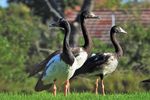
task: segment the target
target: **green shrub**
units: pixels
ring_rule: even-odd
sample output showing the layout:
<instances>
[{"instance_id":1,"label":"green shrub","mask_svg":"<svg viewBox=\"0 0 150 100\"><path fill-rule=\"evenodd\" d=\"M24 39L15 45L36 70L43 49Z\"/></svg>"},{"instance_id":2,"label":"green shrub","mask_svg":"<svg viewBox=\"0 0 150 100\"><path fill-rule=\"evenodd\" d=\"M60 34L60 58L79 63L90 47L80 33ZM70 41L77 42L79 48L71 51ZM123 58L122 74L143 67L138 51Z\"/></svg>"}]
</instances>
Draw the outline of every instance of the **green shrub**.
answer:
<instances>
[{"instance_id":1,"label":"green shrub","mask_svg":"<svg viewBox=\"0 0 150 100\"><path fill-rule=\"evenodd\" d=\"M31 86L32 78L29 82L29 79L27 78L27 74L25 71L25 67L28 59L32 60L31 59L28 55L29 49L36 40L38 40L40 34L44 29L40 26L42 25L39 19L39 18L31 16L30 10L25 6L21 4L21 5L12 4L10 7L4 9L0 9L0 54L0 80L1 78L0 87L0 91L6 90L4 91L15 90L24 90L22 89L28 90ZM30 90L32 89L31 87Z\"/></svg>"}]
</instances>

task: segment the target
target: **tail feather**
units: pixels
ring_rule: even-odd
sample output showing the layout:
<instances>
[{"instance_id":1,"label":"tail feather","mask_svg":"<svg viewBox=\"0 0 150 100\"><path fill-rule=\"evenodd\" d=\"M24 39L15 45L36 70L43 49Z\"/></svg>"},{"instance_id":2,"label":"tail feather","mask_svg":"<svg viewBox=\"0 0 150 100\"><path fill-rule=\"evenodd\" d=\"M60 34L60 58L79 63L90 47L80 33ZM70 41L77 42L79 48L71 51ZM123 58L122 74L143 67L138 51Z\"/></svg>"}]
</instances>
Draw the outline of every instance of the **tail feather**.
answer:
<instances>
[{"instance_id":1,"label":"tail feather","mask_svg":"<svg viewBox=\"0 0 150 100\"><path fill-rule=\"evenodd\" d=\"M40 92L41 91L50 89L50 87L54 84L50 84L44 85L41 83L42 84L37 83L35 87L35 91Z\"/></svg>"}]
</instances>

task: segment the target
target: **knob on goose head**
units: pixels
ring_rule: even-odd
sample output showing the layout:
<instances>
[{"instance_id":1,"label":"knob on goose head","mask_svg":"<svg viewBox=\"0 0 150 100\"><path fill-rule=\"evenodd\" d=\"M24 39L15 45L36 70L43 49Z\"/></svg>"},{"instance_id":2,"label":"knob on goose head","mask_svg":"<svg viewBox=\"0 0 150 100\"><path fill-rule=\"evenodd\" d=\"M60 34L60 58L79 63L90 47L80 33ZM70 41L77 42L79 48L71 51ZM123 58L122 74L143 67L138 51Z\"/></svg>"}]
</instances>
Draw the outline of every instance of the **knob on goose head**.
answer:
<instances>
[{"instance_id":1,"label":"knob on goose head","mask_svg":"<svg viewBox=\"0 0 150 100\"><path fill-rule=\"evenodd\" d=\"M85 18L89 18L100 19L100 17L96 15L92 12L85 10L82 12L81 13L81 17Z\"/></svg>"},{"instance_id":2,"label":"knob on goose head","mask_svg":"<svg viewBox=\"0 0 150 100\"><path fill-rule=\"evenodd\" d=\"M112 27L111 30L113 33L122 33L127 34L127 32L119 26L116 25Z\"/></svg>"}]
</instances>

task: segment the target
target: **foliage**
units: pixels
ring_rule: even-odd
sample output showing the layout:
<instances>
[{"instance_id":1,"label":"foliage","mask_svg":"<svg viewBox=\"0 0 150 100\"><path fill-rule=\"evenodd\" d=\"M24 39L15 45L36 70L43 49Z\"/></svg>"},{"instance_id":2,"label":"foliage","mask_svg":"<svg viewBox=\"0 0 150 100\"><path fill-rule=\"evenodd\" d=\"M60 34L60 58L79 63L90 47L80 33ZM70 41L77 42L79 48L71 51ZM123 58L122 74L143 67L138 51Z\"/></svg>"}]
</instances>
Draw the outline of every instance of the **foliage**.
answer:
<instances>
[{"instance_id":1,"label":"foliage","mask_svg":"<svg viewBox=\"0 0 150 100\"><path fill-rule=\"evenodd\" d=\"M140 0L139 4L137 1L128 1L127 3L122 6L122 8L127 9L131 9L144 8L142 9L146 8L149 8L150 6L150 4L148 0ZM135 7L135 5L136 5L136 6Z\"/></svg>"},{"instance_id":2,"label":"foliage","mask_svg":"<svg viewBox=\"0 0 150 100\"><path fill-rule=\"evenodd\" d=\"M31 9L32 9L32 13L35 15L37 15L41 17L43 22L46 23L46 22L52 15L50 12L48 7L45 1L46 0L8 0L9 3L22 3L26 5ZM58 10L62 13L64 13L64 10L68 8L69 6L69 8L73 8L77 5L79 5L79 0L58 0L56 1L59 7L60 8L56 8L56 10ZM52 0L48 0L49 2L53 2ZM55 7L55 5L51 5L53 6L54 9Z\"/></svg>"},{"instance_id":3,"label":"foliage","mask_svg":"<svg viewBox=\"0 0 150 100\"><path fill-rule=\"evenodd\" d=\"M75 6L80 4L81 2L80 1L82 0L64 0L64 3L66 8L69 7L74 8Z\"/></svg>"},{"instance_id":4,"label":"foliage","mask_svg":"<svg viewBox=\"0 0 150 100\"><path fill-rule=\"evenodd\" d=\"M21 86L23 90L23 87L26 85L21 83L25 83L29 80L25 79L27 78L27 74L25 72L25 64L29 58L28 54L30 46L37 40L38 40L39 34L44 30L40 27L42 26L40 21L39 18L35 17L31 17L31 15L30 11L26 6L22 5L10 5L10 7L6 9L0 9L0 45L0 56L1 54L0 61L0 78L2 79L0 83L0 88L3 90L9 90L16 89L13 87L17 87L19 89ZM19 83L23 85L21 85L19 87ZM11 85L9 84L10 82L11 84Z\"/></svg>"},{"instance_id":5,"label":"foliage","mask_svg":"<svg viewBox=\"0 0 150 100\"><path fill-rule=\"evenodd\" d=\"M150 57L149 59L150 55L148 50L150 49L149 41L150 43L150 31L149 27L147 27L143 26L140 22L136 21L137 22L133 21L132 22L132 23L127 22L125 28L127 29L129 34L128 35L128 36L123 38L124 49L125 48L127 48L123 51L125 52L125 56L124 56L122 61L120 62L122 62L122 66L125 68L132 69L130 70L142 72L144 74L148 74L146 75L150 74L150 69L149 65Z\"/></svg>"},{"instance_id":6,"label":"foliage","mask_svg":"<svg viewBox=\"0 0 150 100\"><path fill-rule=\"evenodd\" d=\"M46 18L47 19L50 18L49 10L45 10L45 9L49 9L48 8L44 0L8 0L9 3L22 3L26 5L31 8L32 8L32 13L36 15L41 16L41 17L43 20L44 23Z\"/></svg>"},{"instance_id":7,"label":"foliage","mask_svg":"<svg viewBox=\"0 0 150 100\"><path fill-rule=\"evenodd\" d=\"M122 5L121 4L121 0L96 0L96 4L95 9L108 9L115 10L121 7Z\"/></svg>"},{"instance_id":8,"label":"foliage","mask_svg":"<svg viewBox=\"0 0 150 100\"><path fill-rule=\"evenodd\" d=\"M139 3L135 1L137 0L133 1L135 0L130 1L132 0L128 0L128 2L127 3L123 3L122 4L123 0L95 0L96 4L95 9L108 9L112 10L121 9L127 9L132 10L130 9L144 8L149 8L150 6L150 5L149 1L145 0L141 0L141 2Z\"/></svg>"},{"instance_id":9,"label":"foliage","mask_svg":"<svg viewBox=\"0 0 150 100\"><path fill-rule=\"evenodd\" d=\"M138 73L127 70L117 70L113 73L111 74L113 75L108 75L108 78L107 76L104 82L105 82L105 88L107 92L116 93L121 93L119 92L126 93L133 92L138 91L136 92L140 91L144 91L142 87L140 87L140 81L146 78L148 76Z\"/></svg>"}]
</instances>

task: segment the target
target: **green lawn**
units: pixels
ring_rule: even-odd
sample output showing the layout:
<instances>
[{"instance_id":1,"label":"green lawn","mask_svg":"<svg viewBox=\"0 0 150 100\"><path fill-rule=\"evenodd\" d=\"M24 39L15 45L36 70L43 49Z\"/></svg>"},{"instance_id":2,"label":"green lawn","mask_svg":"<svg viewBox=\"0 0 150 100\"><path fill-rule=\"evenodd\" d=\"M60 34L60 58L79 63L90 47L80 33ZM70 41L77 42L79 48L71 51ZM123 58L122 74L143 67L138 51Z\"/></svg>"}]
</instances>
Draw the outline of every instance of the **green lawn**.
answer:
<instances>
[{"instance_id":1,"label":"green lawn","mask_svg":"<svg viewBox=\"0 0 150 100\"><path fill-rule=\"evenodd\" d=\"M150 92L144 93L138 93L122 94L108 94L104 96L92 94L93 93L72 93L67 96L68 97L63 97L65 96L61 93L60 93L55 97L50 93L43 92L41 93L26 94L20 93L0 93L0 100L150 100Z\"/></svg>"}]
</instances>

